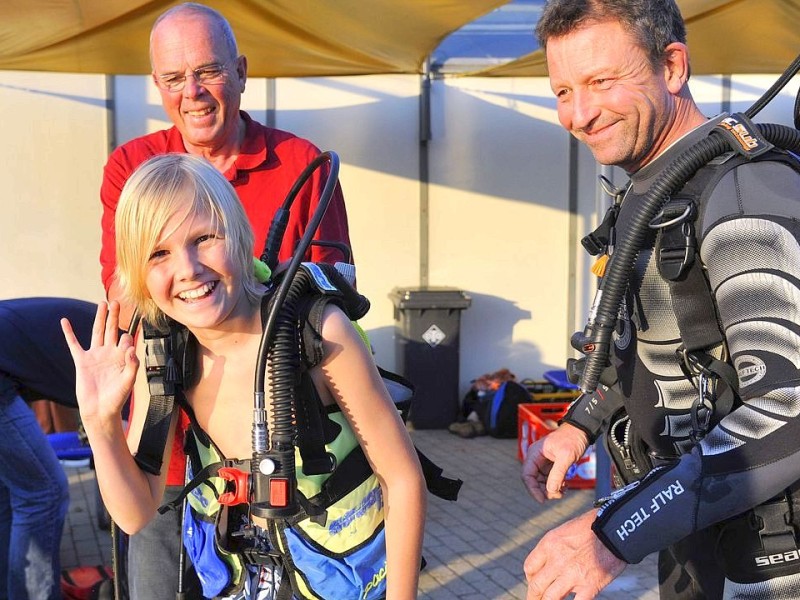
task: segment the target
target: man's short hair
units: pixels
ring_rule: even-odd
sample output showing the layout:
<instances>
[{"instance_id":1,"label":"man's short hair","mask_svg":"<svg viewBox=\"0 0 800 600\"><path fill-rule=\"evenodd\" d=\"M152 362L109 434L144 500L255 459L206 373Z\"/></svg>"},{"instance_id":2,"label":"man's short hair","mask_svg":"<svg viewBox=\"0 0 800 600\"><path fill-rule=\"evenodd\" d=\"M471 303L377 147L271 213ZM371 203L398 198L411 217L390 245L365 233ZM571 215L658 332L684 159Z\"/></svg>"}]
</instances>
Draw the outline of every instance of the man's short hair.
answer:
<instances>
[{"instance_id":1,"label":"man's short hair","mask_svg":"<svg viewBox=\"0 0 800 600\"><path fill-rule=\"evenodd\" d=\"M561 37L590 24L611 21L617 21L638 40L639 45L647 54L653 67L658 65L663 57L666 46L675 42L686 43L686 28L679 9L674 0L549 0L535 29L535 33L542 48L546 48L548 40L553 37Z\"/></svg>"}]
</instances>

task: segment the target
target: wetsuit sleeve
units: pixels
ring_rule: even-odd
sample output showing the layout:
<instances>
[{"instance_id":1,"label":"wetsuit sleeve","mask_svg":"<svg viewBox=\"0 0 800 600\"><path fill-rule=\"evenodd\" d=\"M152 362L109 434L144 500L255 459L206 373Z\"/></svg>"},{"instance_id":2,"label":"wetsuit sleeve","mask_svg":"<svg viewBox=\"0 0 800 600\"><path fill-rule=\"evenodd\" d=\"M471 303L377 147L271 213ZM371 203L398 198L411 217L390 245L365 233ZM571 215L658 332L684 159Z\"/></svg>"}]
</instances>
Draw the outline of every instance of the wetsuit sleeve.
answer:
<instances>
[{"instance_id":1,"label":"wetsuit sleeve","mask_svg":"<svg viewBox=\"0 0 800 600\"><path fill-rule=\"evenodd\" d=\"M594 443L607 426L612 416L623 407L623 400L621 395L612 388L602 384L591 394L582 394L576 400L572 402L567 412L561 421L568 423L580 429L587 435L590 444Z\"/></svg>"},{"instance_id":2,"label":"wetsuit sleeve","mask_svg":"<svg viewBox=\"0 0 800 600\"><path fill-rule=\"evenodd\" d=\"M701 442L674 464L654 470L645 479L626 487L602 507L593 528L596 534L616 556L632 564L700 529L743 512L767 500L797 481L800 469L800 325L800 176L787 165L772 162L740 166L723 178L711 196L703 223L700 256L706 267L733 363L738 375L742 403L718 423Z\"/></svg>"}]
</instances>

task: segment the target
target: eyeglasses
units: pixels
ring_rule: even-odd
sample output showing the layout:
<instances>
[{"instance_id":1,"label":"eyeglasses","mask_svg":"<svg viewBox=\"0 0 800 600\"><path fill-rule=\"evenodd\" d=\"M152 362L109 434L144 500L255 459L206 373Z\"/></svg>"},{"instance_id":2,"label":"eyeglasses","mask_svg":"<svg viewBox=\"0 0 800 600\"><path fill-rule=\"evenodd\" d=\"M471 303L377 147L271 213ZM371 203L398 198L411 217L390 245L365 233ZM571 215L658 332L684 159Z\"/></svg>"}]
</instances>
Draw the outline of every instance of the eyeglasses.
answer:
<instances>
[{"instance_id":1,"label":"eyeglasses","mask_svg":"<svg viewBox=\"0 0 800 600\"><path fill-rule=\"evenodd\" d=\"M211 64L192 70L191 75L199 85L216 85L224 83L228 75L227 64ZM178 92L184 89L188 76L184 73L172 73L154 77L156 83L161 89L171 92Z\"/></svg>"}]
</instances>

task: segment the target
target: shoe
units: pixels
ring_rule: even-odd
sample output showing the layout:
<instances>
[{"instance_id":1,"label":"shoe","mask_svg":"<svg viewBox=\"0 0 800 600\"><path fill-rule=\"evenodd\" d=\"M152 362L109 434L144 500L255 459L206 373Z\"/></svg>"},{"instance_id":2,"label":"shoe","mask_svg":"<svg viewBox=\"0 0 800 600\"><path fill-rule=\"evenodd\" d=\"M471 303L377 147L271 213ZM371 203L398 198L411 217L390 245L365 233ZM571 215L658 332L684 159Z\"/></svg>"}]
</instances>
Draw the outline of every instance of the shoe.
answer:
<instances>
[{"instance_id":1,"label":"shoe","mask_svg":"<svg viewBox=\"0 0 800 600\"><path fill-rule=\"evenodd\" d=\"M457 422L453 423L448 427L448 431L463 438L472 438L478 436L486 435L485 427L481 421L466 421L464 422Z\"/></svg>"}]
</instances>

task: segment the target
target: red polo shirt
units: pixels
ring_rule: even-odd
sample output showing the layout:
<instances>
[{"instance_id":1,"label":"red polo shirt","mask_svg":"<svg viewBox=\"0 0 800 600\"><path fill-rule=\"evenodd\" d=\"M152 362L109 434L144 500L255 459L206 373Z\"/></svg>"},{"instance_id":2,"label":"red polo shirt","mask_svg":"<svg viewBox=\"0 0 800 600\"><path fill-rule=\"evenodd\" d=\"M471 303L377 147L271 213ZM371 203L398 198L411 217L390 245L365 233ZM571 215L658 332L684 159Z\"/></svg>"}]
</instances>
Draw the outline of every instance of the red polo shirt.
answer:
<instances>
[{"instance_id":1,"label":"red polo shirt","mask_svg":"<svg viewBox=\"0 0 800 600\"><path fill-rule=\"evenodd\" d=\"M254 230L255 238L254 256L261 256L270 223L302 170L320 153L319 149L306 140L284 131L268 128L252 120L245 112L240 112L246 124L246 134L240 154L231 168L224 174L236 190ZM186 153L182 138L176 126L129 141L116 149L111 155L105 167L101 191L101 200L103 205L101 261L103 286L108 291L116 266L115 231L114 219L121 190L130 175L141 163L155 155L177 152ZM289 259L296 244L305 232L305 226L317 205L328 171L327 164L315 172L293 202L279 257L281 261ZM345 204L339 184L314 239L342 242L350 246ZM341 253L334 248L312 246L310 260L317 262L334 262L344 260Z\"/></svg>"}]
</instances>

